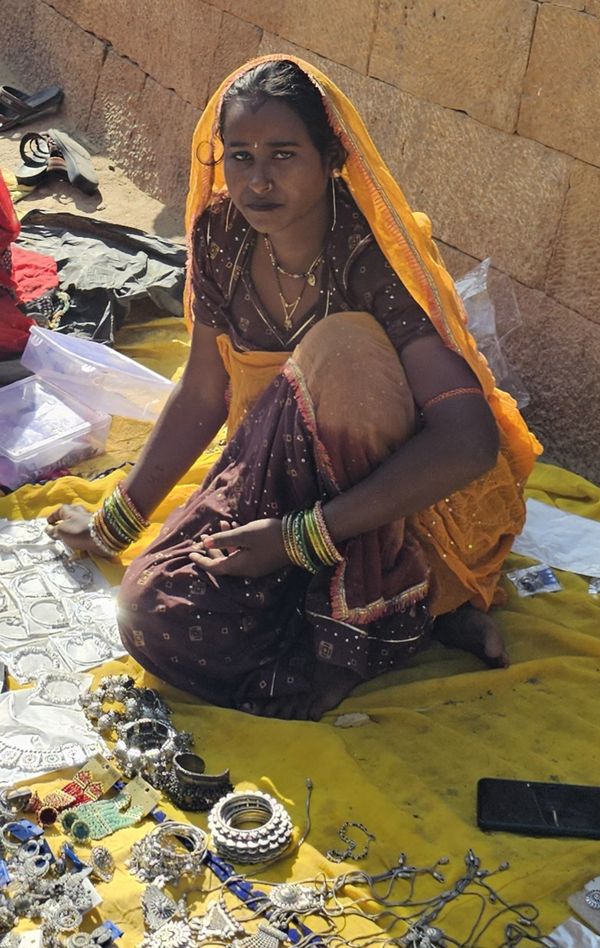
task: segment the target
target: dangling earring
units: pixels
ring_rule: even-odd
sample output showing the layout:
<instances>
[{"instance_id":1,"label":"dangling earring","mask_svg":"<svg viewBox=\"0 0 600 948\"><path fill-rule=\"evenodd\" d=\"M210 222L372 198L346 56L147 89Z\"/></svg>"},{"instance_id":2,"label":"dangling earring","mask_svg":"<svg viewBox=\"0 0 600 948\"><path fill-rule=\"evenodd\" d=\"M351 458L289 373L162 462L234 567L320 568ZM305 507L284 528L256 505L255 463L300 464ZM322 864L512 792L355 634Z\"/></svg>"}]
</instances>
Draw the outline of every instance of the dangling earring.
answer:
<instances>
[{"instance_id":1,"label":"dangling earring","mask_svg":"<svg viewBox=\"0 0 600 948\"><path fill-rule=\"evenodd\" d=\"M332 202L332 218L331 231L333 232L335 229L337 221L337 209L336 188L335 177L337 176L334 172L331 178Z\"/></svg>"}]
</instances>

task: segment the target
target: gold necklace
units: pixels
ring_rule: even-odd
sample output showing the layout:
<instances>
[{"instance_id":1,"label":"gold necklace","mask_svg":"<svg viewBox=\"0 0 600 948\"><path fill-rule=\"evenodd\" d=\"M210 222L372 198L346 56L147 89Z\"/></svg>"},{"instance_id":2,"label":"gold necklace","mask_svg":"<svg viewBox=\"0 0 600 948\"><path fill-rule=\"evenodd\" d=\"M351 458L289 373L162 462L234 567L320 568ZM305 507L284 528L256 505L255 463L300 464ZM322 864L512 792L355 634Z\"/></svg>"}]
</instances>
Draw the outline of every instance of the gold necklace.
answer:
<instances>
[{"instance_id":1,"label":"gold necklace","mask_svg":"<svg viewBox=\"0 0 600 948\"><path fill-rule=\"evenodd\" d=\"M296 273L290 272L284 269L277 260L272 244L268 235L263 234L268 253L273 267L277 272L294 279L304 279L310 286L314 286L316 282L316 277L313 271L322 260L323 250L321 249L311 264L306 272Z\"/></svg>"},{"instance_id":2,"label":"gold necklace","mask_svg":"<svg viewBox=\"0 0 600 948\"><path fill-rule=\"evenodd\" d=\"M321 249L305 273L296 274L287 271L281 267L276 258L270 239L267 234L264 234L264 241L275 275L278 289L278 293L284 312L284 328L288 331L293 327L293 317L304 295L307 285L314 286L316 282L315 270L322 261L323 257L323 250ZM295 279L303 279L303 284L300 292L295 300L289 302L285 299L279 273Z\"/></svg>"}]
</instances>

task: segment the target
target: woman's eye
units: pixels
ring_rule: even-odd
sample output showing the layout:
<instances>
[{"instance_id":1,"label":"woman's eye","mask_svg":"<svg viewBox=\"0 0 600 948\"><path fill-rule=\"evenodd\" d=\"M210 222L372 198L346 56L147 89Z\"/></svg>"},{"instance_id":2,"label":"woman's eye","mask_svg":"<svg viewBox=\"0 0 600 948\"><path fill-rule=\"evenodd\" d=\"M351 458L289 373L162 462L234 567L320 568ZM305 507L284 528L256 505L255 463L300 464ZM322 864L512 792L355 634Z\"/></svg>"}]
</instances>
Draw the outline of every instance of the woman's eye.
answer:
<instances>
[{"instance_id":1,"label":"woman's eye","mask_svg":"<svg viewBox=\"0 0 600 948\"><path fill-rule=\"evenodd\" d=\"M291 158L294 154L293 152L280 150L274 153L274 158L284 160Z\"/></svg>"},{"instance_id":2,"label":"woman's eye","mask_svg":"<svg viewBox=\"0 0 600 948\"><path fill-rule=\"evenodd\" d=\"M245 161L250 159L251 157L250 153L246 151L238 151L236 152L230 153L230 158L236 161Z\"/></svg>"}]
</instances>

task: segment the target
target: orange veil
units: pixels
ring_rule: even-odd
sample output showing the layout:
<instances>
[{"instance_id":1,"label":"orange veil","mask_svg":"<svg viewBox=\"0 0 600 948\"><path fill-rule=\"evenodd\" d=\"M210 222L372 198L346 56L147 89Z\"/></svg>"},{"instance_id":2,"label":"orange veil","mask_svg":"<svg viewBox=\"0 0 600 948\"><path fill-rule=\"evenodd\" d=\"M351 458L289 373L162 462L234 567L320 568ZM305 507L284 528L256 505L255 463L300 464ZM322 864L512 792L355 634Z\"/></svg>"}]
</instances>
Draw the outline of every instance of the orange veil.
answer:
<instances>
[{"instance_id":1,"label":"orange veil","mask_svg":"<svg viewBox=\"0 0 600 948\"><path fill-rule=\"evenodd\" d=\"M261 62L283 59L292 61L308 75L321 93L329 119L348 155L341 174L392 268L429 317L445 343L465 359L477 376L498 424L502 448L495 468L467 487L409 519L411 528L426 550L435 580L432 608L435 615L448 611L469 600L483 609L503 600L498 584L501 566L524 522L523 485L542 447L528 430L512 397L495 387L493 374L468 331L462 302L432 240L431 224L426 215L412 212L350 100L320 70L293 56L277 54L256 58L230 75L210 98L197 126L192 143L192 162L185 223L190 235L195 220L225 187L222 162L214 162L221 105L225 93L238 77ZM232 404L229 418L230 428L242 416L244 405L253 402L278 371L289 353L235 352L227 336L218 337L221 354L232 381ZM186 318L191 325L192 286L188 278L185 297Z\"/></svg>"}]
</instances>

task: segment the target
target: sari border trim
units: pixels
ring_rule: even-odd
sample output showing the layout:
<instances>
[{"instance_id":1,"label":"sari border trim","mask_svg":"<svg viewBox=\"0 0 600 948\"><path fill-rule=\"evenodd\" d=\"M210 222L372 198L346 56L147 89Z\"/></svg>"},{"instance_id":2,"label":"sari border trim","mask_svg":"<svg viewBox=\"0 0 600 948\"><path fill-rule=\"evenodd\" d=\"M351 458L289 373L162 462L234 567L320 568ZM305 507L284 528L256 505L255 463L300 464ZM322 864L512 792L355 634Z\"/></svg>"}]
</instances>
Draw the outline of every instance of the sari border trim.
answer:
<instances>
[{"instance_id":1,"label":"sari border trim","mask_svg":"<svg viewBox=\"0 0 600 948\"><path fill-rule=\"evenodd\" d=\"M332 619L347 620L365 625L391 614L404 611L408 608L424 600L428 595L430 588L430 574L422 581L406 589L387 600L381 597L362 606L349 607L347 602L345 578L346 568L346 559L334 570L330 583L330 599L332 610Z\"/></svg>"}]
</instances>

